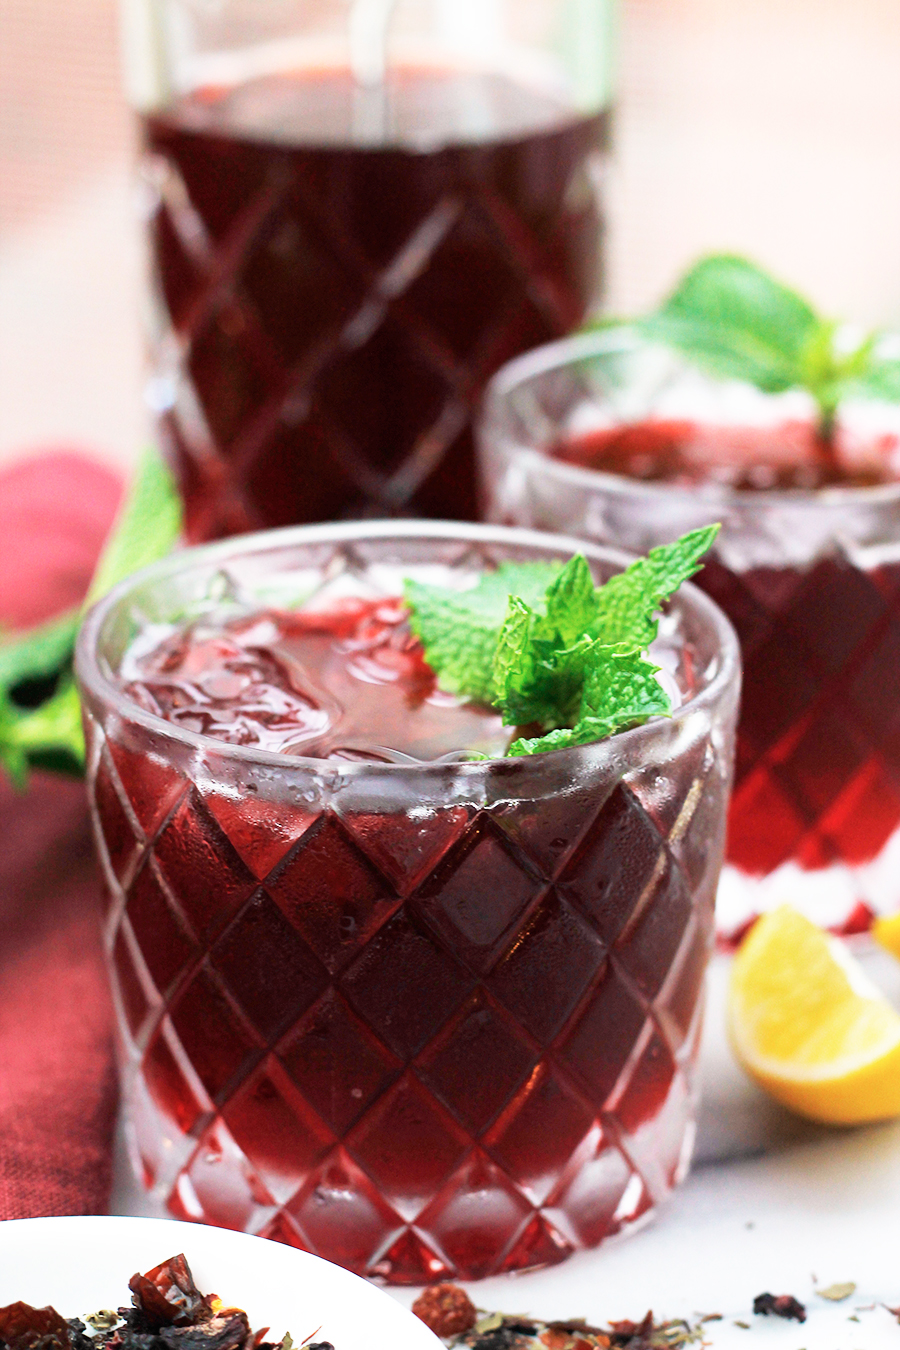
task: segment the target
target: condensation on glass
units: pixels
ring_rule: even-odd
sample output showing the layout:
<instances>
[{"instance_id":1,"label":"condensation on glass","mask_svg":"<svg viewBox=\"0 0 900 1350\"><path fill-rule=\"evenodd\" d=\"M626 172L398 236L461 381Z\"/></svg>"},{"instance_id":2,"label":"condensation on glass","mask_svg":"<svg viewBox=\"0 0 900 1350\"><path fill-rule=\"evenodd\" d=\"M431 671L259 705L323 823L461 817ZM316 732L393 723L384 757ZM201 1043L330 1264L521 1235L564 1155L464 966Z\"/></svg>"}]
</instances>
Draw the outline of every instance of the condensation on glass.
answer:
<instances>
[{"instance_id":1,"label":"condensation on glass","mask_svg":"<svg viewBox=\"0 0 900 1350\"><path fill-rule=\"evenodd\" d=\"M601 280L602 183L609 122L612 0L124 0L128 82L142 128L142 173L153 269L151 404L185 498L188 533L195 541L262 526L366 515L416 514L469 518L476 512L471 417L486 379L510 356L574 329L598 297Z\"/></svg>"},{"instance_id":2,"label":"condensation on glass","mask_svg":"<svg viewBox=\"0 0 900 1350\"><path fill-rule=\"evenodd\" d=\"M84 699L93 823L108 894L104 928L117 1013L131 1152L142 1181L173 1215L265 1235L318 1254L368 1276L411 1285L547 1265L633 1226L665 1198L687 1171L693 1141L703 984L723 842L738 684L737 640L718 608L690 586L675 598L653 650L681 697L675 713L601 743L528 759L390 764L305 759L216 742L155 718L124 697L116 679L122 655L138 637L195 614L233 616L249 608L316 595L322 585L398 594L403 575L470 577L504 559L568 557L573 541L521 531L410 522L309 528L211 546L167 560L122 586L91 613L81 638L77 667ZM620 565L617 555L585 547L598 579Z\"/></svg>"}]
</instances>

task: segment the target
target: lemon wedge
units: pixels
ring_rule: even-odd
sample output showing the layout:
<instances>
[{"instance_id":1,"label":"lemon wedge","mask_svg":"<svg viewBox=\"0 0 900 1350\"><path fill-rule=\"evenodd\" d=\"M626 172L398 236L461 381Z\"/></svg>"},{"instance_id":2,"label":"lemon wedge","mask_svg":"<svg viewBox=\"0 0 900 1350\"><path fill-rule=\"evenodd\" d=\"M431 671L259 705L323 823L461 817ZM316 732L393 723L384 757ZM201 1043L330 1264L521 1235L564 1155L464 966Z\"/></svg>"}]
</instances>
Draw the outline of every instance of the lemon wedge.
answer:
<instances>
[{"instance_id":1,"label":"lemon wedge","mask_svg":"<svg viewBox=\"0 0 900 1350\"><path fill-rule=\"evenodd\" d=\"M753 927L734 958L728 997L729 1034L735 1053L747 1072L773 1097L791 1109L814 1120L827 1123L854 1124L900 1116L900 1016L871 982L843 944L787 905L765 914Z\"/></svg>"},{"instance_id":2,"label":"lemon wedge","mask_svg":"<svg viewBox=\"0 0 900 1350\"><path fill-rule=\"evenodd\" d=\"M872 925L871 932L876 941L896 958L900 959L900 913L886 917L882 917L875 920Z\"/></svg>"}]
</instances>

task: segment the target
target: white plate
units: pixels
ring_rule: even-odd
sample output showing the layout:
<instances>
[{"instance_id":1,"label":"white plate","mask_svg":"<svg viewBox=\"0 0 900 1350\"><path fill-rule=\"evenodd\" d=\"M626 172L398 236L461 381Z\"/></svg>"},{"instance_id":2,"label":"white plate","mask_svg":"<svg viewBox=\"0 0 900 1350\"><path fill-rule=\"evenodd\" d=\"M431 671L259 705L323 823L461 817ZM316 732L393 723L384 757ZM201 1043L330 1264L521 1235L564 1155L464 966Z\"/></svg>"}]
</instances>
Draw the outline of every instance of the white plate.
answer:
<instances>
[{"instance_id":1,"label":"white plate","mask_svg":"<svg viewBox=\"0 0 900 1350\"><path fill-rule=\"evenodd\" d=\"M315 1340L328 1340L339 1350L440 1350L440 1343L423 1324L377 1288L323 1260L271 1241L223 1230L167 1220L119 1217L60 1217L0 1222L0 1306L20 1299L36 1306L51 1304L66 1318L130 1303L128 1280L137 1270L143 1272L183 1251L201 1292L218 1294L226 1304L246 1309L253 1330L269 1325L273 1341L289 1330L296 1344L315 1332Z\"/></svg>"}]
</instances>

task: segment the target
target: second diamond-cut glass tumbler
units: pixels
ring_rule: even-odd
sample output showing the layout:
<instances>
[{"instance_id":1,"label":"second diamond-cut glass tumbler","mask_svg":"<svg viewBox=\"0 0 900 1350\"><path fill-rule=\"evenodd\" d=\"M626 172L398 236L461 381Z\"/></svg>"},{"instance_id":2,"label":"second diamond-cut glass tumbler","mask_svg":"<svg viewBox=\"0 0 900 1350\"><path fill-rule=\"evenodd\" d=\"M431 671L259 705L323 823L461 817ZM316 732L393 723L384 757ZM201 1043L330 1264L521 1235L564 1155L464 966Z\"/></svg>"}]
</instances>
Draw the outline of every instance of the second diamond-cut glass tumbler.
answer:
<instances>
[{"instance_id":1,"label":"second diamond-cut glass tumbler","mask_svg":"<svg viewBox=\"0 0 900 1350\"><path fill-rule=\"evenodd\" d=\"M140 114L155 307L151 399L186 502L188 535L196 541L263 526L396 513L465 518L475 514L471 416L486 379L509 357L575 328L599 294L601 235L600 187L609 121L611 0L124 0L128 83Z\"/></svg>"},{"instance_id":2,"label":"second diamond-cut glass tumbler","mask_svg":"<svg viewBox=\"0 0 900 1350\"><path fill-rule=\"evenodd\" d=\"M491 527L409 522L312 527L248 537L175 555L125 583L93 610L81 634L77 668L84 698L94 826L108 889L105 934L119 1023L123 1081L133 1155L145 1184L177 1216L261 1234L317 1253L362 1274L401 1284L480 1276L554 1263L636 1223L668 1195L687 1170L693 1141L696 1059L730 776L739 671L736 638L718 607L689 585L673 601L652 651L679 695L675 713L599 743L530 758L385 763L311 759L222 743L159 719L124 694L120 673L126 652L193 616L231 617L271 604L273 593L315 601L321 590L399 595L404 576L467 582L504 560L567 558L577 546L570 540ZM619 555L585 547L598 579L619 568Z\"/></svg>"},{"instance_id":3,"label":"second diamond-cut glass tumbler","mask_svg":"<svg viewBox=\"0 0 900 1350\"><path fill-rule=\"evenodd\" d=\"M729 470L728 451L777 453L792 467L799 433L809 435L810 412L794 392L777 398L702 377L671 353L648 347L620 330L570 339L521 358L497 376L487 399L482 442L489 515L510 524L565 531L642 552L716 519L723 527L697 582L725 608L741 638L744 676L727 860L718 902L722 936L735 937L755 914L787 900L818 921L850 932L865 928L873 913L900 909L900 481L877 485L743 489L715 479L715 471ZM629 436L635 473L659 450L660 434L684 444L684 463L705 470L696 481L647 480L572 463L571 447L611 434ZM900 433L896 407L869 403L843 409L841 431L847 445L867 448L886 464Z\"/></svg>"}]
</instances>

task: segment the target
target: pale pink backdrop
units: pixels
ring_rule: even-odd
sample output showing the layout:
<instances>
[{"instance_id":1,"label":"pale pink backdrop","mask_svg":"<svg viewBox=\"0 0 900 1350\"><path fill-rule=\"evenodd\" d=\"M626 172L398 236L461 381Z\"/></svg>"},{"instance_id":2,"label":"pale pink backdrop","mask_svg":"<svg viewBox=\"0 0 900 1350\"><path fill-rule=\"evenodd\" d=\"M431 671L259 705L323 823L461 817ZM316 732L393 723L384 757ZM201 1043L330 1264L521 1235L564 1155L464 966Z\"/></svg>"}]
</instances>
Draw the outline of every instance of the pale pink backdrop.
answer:
<instances>
[{"instance_id":1,"label":"pale pink backdrop","mask_svg":"<svg viewBox=\"0 0 900 1350\"><path fill-rule=\"evenodd\" d=\"M896 0L622 0L616 166L612 177L609 306L623 313L653 303L684 265L704 249L727 248L750 252L807 290L824 308L875 324L900 325L900 12ZM48 439L91 445L110 462L129 462L145 433L140 401L140 260L129 172L131 128L118 83L114 0L0 0L0 461Z\"/></svg>"}]
</instances>

